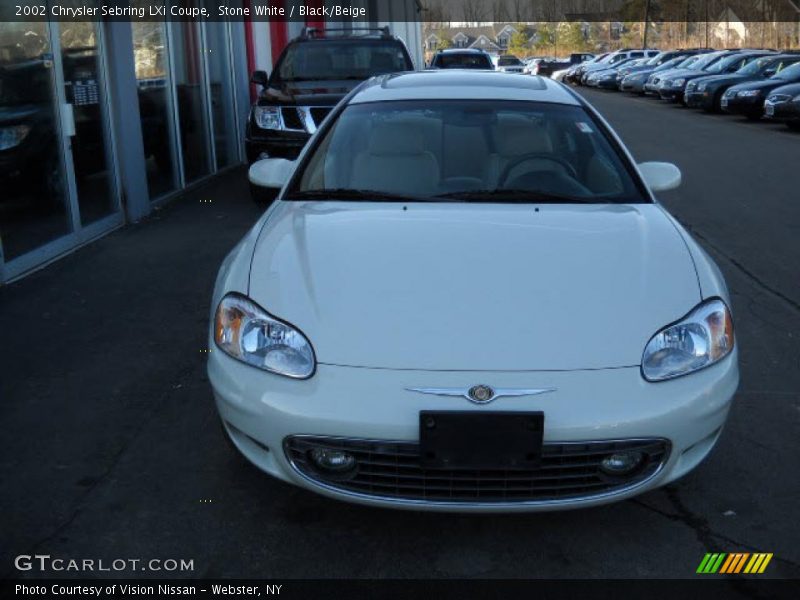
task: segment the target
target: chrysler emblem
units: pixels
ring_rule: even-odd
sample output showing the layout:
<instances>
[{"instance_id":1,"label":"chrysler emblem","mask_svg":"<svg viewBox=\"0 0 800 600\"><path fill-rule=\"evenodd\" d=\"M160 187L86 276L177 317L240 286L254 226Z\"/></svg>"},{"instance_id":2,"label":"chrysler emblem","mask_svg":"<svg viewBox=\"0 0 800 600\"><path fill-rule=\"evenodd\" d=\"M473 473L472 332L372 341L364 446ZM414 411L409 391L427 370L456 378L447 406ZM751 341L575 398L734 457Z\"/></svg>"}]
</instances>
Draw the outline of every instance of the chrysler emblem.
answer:
<instances>
[{"instance_id":1,"label":"chrysler emblem","mask_svg":"<svg viewBox=\"0 0 800 600\"><path fill-rule=\"evenodd\" d=\"M408 391L431 395L457 397L462 397L476 404L487 404L498 398L505 397L518 397L538 395L556 391L556 388L493 388L487 385L481 384L467 389L463 388L416 387L405 388Z\"/></svg>"},{"instance_id":2,"label":"chrysler emblem","mask_svg":"<svg viewBox=\"0 0 800 600\"><path fill-rule=\"evenodd\" d=\"M468 390L468 399L477 404L482 404L490 402L495 398L495 393L493 389L486 385L476 385Z\"/></svg>"}]
</instances>

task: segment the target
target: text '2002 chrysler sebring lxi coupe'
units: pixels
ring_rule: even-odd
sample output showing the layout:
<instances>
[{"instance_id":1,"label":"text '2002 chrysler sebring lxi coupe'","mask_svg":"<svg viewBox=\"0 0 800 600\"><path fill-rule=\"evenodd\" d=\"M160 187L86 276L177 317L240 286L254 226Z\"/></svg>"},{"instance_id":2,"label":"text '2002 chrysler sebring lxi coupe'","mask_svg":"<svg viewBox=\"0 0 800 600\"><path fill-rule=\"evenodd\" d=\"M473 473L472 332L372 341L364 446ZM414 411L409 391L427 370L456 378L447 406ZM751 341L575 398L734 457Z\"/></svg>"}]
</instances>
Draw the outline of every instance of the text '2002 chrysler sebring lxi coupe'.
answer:
<instances>
[{"instance_id":1,"label":"text '2002 chrysler sebring lxi coupe'","mask_svg":"<svg viewBox=\"0 0 800 600\"><path fill-rule=\"evenodd\" d=\"M382 76L363 83L338 105L297 160L267 159L250 167L251 182L281 190L275 202L224 261L215 285L208 371L224 429L237 449L259 468L283 480L335 498L379 506L464 511L542 510L588 506L623 499L668 483L692 470L712 449L722 430L739 378L728 292L719 270L683 228L655 200L651 192L678 186L681 172L669 163L635 164L607 123L586 103L558 82L489 72L441 71Z\"/></svg>"}]
</instances>

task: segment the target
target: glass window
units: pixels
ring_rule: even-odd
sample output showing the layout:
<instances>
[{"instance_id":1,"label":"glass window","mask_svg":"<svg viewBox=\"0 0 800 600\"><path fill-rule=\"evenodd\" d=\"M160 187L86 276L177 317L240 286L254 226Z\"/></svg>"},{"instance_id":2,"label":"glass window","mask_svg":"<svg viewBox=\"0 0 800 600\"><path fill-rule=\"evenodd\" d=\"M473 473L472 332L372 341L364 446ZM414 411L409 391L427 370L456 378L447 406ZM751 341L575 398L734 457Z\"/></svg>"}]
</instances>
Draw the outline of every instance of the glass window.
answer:
<instances>
[{"instance_id":1,"label":"glass window","mask_svg":"<svg viewBox=\"0 0 800 600\"><path fill-rule=\"evenodd\" d=\"M166 33L166 25L162 22L143 22L133 21L132 26L134 59L138 91L139 108L146 164L148 186L150 198L154 199L174 190L176 186L176 181L171 148L171 106L168 85L168 72L169 64Z\"/></svg>"},{"instance_id":2,"label":"glass window","mask_svg":"<svg viewBox=\"0 0 800 600\"><path fill-rule=\"evenodd\" d=\"M453 68L482 69L493 70L493 65L489 57L483 54L475 53L441 53L436 56L432 66L443 69Z\"/></svg>"},{"instance_id":3,"label":"glass window","mask_svg":"<svg viewBox=\"0 0 800 600\"><path fill-rule=\"evenodd\" d=\"M203 66L203 58L200 52L200 23L196 21L178 22L171 22L174 60L173 71L173 79L178 108L178 126L180 144L182 151L185 181L189 183L210 173L209 146Z\"/></svg>"},{"instance_id":4,"label":"glass window","mask_svg":"<svg viewBox=\"0 0 800 600\"><path fill-rule=\"evenodd\" d=\"M56 113L54 58L51 52L48 29L45 23L7 23L0 23L0 187L0 237L6 261L10 260L72 231L71 218L61 158L62 148Z\"/></svg>"},{"instance_id":5,"label":"glass window","mask_svg":"<svg viewBox=\"0 0 800 600\"><path fill-rule=\"evenodd\" d=\"M70 141L81 220L82 224L93 222L114 212L118 209L113 183L112 158L108 148L108 139L106 135L107 115L97 37L97 24L90 22L65 22L60 25L60 38L66 102L72 105L75 122L75 134Z\"/></svg>"},{"instance_id":6,"label":"glass window","mask_svg":"<svg viewBox=\"0 0 800 600\"><path fill-rule=\"evenodd\" d=\"M377 74L404 71L413 69L410 60L401 44L391 41L365 40L362 44L351 41L337 41L319 40L311 42L291 44L284 52L275 71L279 80L285 81L365 79Z\"/></svg>"},{"instance_id":7,"label":"glass window","mask_svg":"<svg viewBox=\"0 0 800 600\"><path fill-rule=\"evenodd\" d=\"M650 202L634 181L628 166L599 124L581 107L529 102L459 100L388 102L352 105L346 108L301 169L299 180L288 195L288 199L366 199L384 196L402 199L449 200L513 202L518 201L617 202Z\"/></svg>"},{"instance_id":8,"label":"glass window","mask_svg":"<svg viewBox=\"0 0 800 600\"><path fill-rule=\"evenodd\" d=\"M215 151L217 170L239 162L239 139L237 133L234 99L228 41L228 23L222 22L207 22L206 27L206 41Z\"/></svg>"}]
</instances>

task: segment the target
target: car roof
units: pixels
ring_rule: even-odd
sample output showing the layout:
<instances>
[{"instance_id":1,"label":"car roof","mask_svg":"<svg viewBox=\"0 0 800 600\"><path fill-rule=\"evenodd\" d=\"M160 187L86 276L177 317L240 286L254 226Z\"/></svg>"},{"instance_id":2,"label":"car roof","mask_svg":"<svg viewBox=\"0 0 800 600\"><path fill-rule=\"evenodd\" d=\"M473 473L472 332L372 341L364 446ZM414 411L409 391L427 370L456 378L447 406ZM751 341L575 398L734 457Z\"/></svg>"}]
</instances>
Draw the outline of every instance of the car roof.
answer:
<instances>
[{"instance_id":1,"label":"car roof","mask_svg":"<svg viewBox=\"0 0 800 600\"><path fill-rule=\"evenodd\" d=\"M432 99L478 99L532 101L546 102L578 106L580 103L572 93L560 83L537 76L523 77L519 75L493 71L483 71L452 69L402 73L375 77L362 84L350 99L351 104L386 101Z\"/></svg>"}]
</instances>

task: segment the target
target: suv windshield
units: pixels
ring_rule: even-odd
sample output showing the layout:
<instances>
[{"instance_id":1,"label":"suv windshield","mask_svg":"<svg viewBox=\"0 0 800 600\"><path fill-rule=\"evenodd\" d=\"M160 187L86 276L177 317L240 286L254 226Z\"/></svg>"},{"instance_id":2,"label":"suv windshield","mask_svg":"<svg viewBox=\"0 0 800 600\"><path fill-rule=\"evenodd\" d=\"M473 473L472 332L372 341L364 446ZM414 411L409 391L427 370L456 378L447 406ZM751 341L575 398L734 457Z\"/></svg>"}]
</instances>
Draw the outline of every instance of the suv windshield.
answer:
<instances>
[{"instance_id":1,"label":"suv windshield","mask_svg":"<svg viewBox=\"0 0 800 600\"><path fill-rule=\"evenodd\" d=\"M443 69L453 68L476 69L484 69L493 70L493 65L490 58L486 55L478 53L443 53L436 55L431 66Z\"/></svg>"},{"instance_id":2,"label":"suv windshield","mask_svg":"<svg viewBox=\"0 0 800 600\"><path fill-rule=\"evenodd\" d=\"M317 40L290 45L283 54L275 72L280 80L286 82L301 81L363 79L379 74L405 71L413 68L404 49L400 43L390 40Z\"/></svg>"},{"instance_id":3,"label":"suv windshield","mask_svg":"<svg viewBox=\"0 0 800 600\"><path fill-rule=\"evenodd\" d=\"M627 163L602 127L582 107L522 101L442 100L434 101L398 101L349 105L313 148L286 195L286 199L349 200L520 202L638 203L651 201L635 182Z\"/></svg>"}]
</instances>

